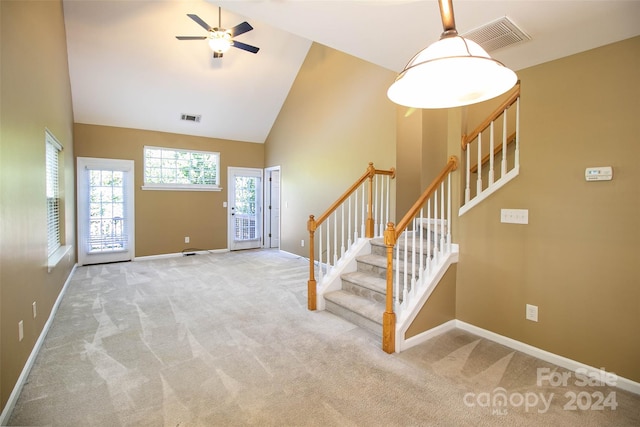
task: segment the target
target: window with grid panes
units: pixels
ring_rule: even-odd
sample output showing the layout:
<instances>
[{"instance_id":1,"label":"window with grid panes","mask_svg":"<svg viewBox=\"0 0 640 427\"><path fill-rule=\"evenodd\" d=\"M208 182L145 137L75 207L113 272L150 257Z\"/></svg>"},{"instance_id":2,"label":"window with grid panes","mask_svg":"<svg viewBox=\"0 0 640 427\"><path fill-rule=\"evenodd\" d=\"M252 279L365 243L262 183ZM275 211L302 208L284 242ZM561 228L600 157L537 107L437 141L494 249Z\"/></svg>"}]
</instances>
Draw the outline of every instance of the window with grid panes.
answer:
<instances>
[{"instance_id":1,"label":"window with grid panes","mask_svg":"<svg viewBox=\"0 0 640 427\"><path fill-rule=\"evenodd\" d=\"M212 152L147 146L146 146L144 146L144 189L179 190L192 190L215 191L220 190L219 183L219 164L220 156L219 152Z\"/></svg>"}]
</instances>

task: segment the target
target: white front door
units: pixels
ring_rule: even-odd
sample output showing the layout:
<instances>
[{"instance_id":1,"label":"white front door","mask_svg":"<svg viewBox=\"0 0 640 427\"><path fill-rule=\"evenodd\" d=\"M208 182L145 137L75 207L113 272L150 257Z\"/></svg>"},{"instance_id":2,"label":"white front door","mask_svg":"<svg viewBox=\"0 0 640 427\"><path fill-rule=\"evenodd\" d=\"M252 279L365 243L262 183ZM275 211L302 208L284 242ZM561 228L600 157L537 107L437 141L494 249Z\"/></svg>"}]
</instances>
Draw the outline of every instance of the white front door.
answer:
<instances>
[{"instance_id":1,"label":"white front door","mask_svg":"<svg viewBox=\"0 0 640 427\"><path fill-rule=\"evenodd\" d=\"M125 160L78 157L77 162L78 226L78 260L80 265L106 263L132 260L134 256L134 160Z\"/></svg>"},{"instance_id":2,"label":"white front door","mask_svg":"<svg viewBox=\"0 0 640 427\"><path fill-rule=\"evenodd\" d=\"M230 250L235 250L259 248L262 244L262 169L228 167L228 209L229 219L228 228L229 232L228 239L228 246Z\"/></svg>"},{"instance_id":3,"label":"white front door","mask_svg":"<svg viewBox=\"0 0 640 427\"><path fill-rule=\"evenodd\" d=\"M280 236L280 167L274 167L265 169L265 229L265 247L270 248L279 248Z\"/></svg>"}]
</instances>

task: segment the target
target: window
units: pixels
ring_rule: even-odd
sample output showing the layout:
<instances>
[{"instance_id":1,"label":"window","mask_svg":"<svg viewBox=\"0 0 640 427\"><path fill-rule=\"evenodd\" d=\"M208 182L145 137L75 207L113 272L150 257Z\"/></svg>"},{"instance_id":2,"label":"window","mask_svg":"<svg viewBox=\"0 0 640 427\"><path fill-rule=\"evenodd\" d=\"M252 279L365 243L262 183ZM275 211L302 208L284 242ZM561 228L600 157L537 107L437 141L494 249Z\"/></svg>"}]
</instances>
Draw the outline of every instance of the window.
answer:
<instances>
[{"instance_id":1,"label":"window","mask_svg":"<svg viewBox=\"0 0 640 427\"><path fill-rule=\"evenodd\" d=\"M47 246L48 256L51 257L61 246L61 228L60 224L61 208L59 185L59 155L62 147L50 132L45 131L46 151L46 189L47 211Z\"/></svg>"},{"instance_id":2,"label":"window","mask_svg":"<svg viewBox=\"0 0 640 427\"><path fill-rule=\"evenodd\" d=\"M219 163L220 155L216 152L209 152L144 146L144 184L143 189L151 190L155 189L219 191Z\"/></svg>"}]
</instances>

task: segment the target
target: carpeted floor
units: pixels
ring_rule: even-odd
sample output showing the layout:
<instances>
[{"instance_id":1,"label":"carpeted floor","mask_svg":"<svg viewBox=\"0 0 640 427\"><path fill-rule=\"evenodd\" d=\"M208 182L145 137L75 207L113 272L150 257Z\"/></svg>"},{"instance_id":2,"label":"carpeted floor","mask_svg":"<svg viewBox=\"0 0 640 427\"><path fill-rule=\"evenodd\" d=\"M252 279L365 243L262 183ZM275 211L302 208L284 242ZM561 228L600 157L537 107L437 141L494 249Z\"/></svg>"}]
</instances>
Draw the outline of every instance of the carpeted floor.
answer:
<instances>
[{"instance_id":1,"label":"carpeted floor","mask_svg":"<svg viewBox=\"0 0 640 427\"><path fill-rule=\"evenodd\" d=\"M379 338L327 312L306 311L307 261L273 250L256 250L84 267L76 271L10 419L9 425L96 426L416 426L421 425L456 426L496 425L505 426L577 425L584 426L640 426L640 397L608 386L577 387L575 374L568 372L568 386L553 387L546 381L536 385L538 368L548 373L566 372L552 365L457 329L400 354L388 355L381 350Z\"/></svg>"}]
</instances>

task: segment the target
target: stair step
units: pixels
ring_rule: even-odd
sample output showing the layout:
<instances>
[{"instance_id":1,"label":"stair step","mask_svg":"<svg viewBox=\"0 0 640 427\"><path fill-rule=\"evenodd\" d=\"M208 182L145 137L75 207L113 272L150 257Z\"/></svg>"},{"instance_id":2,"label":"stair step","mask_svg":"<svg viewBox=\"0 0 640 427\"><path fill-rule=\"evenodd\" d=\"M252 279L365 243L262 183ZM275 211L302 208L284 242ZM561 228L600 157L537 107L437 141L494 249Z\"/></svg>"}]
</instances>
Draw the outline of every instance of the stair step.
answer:
<instances>
[{"instance_id":1,"label":"stair step","mask_svg":"<svg viewBox=\"0 0 640 427\"><path fill-rule=\"evenodd\" d=\"M346 273L341 276L344 290L359 296L365 297L381 303L385 303L386 287L386 280L382 278L360 271Z\"/></svg>"},{"instance_id":2,"label":"stair step","mask_svg":"<svg viewBox=\"0 0 640 427\"><path fill-rule=\"evenodd\" d=\"M370 331L381 337L382 335L382 319L385 308L385 304L374 301L365 297L359 296L343 290L339 290L328 293L324 295L326 302L326 310Z\"/></svg>"}]
</instances>

